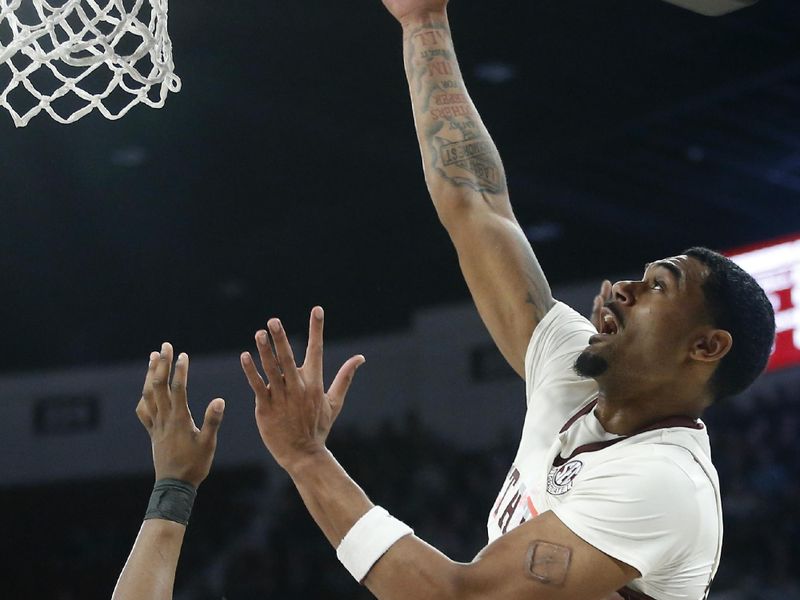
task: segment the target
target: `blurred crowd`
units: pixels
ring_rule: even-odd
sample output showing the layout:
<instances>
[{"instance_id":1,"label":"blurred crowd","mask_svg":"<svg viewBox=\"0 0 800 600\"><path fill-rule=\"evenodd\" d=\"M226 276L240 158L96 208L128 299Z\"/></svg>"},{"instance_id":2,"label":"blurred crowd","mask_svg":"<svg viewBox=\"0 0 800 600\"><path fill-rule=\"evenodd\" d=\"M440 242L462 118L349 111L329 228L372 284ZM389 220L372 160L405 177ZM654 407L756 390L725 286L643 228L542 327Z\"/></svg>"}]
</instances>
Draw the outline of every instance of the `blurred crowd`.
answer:
<instances>
[{"instance_id":1,"label":"blurred crowd","mask_svg":"<svg viewBox=\"0 0 800 600\"><path fill-rule=\"evenodd\" d=\"M721 566L713 591L722 593L725 600L800 600L800 435L800 391L789 386L774 391L743 395L709 411L706 418L711 436L714 461L719 473L722 488L725 534Z\"/></svg>"},{"instance_id":2,"label":"blurred crowd","mask_svg":"<svg viewBox=\"0 0 800 600\"><path fill-rule=\"evenodd\" d=\"M214 470L201 490L188 532L176 582L176 600L357 600L373 597L340 567L334 552L308 515L297 493L284 477L267 478L261 466ZM767 395L750 394L711 409L706 416L723 491L726 530L722 565L711 594L711 600L800 600L800 509L800 399L792 388ZM515 453L518 432L510 432L490 450L468 451L450 446L437 437L435 425L409 415L402 424L388 424L378 431L336 430L330 444L335 455L371 498L414 527L417 534L455 560L468 561L486 544L486 516ZM5 516L0 546L11 592L7 597L64 600L108 599L138 529L152 480L143 478L88 483L78 487L54 486L2 492L14 509Z\"/></svg>"}]
</instances>

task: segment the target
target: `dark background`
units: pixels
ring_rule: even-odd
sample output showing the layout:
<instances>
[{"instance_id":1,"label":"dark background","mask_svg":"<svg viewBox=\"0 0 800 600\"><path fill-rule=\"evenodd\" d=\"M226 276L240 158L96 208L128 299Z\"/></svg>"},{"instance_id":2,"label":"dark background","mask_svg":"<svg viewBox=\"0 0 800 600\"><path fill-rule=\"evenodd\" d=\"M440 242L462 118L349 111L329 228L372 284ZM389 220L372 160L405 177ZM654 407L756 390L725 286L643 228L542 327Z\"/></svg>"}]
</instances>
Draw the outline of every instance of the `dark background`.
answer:
<instances>
[{"instance_id":1,"label":"dark background","mask_svg":"<svg viewBox=\"0 0 800 600\"><path fill-rule=\"evenodd\" d=\"M117 123L93 114L67 127L40 115L25 129L15 129L8 115L0 114L0 275L2 282L0 368L13 371L141 358L167 338L193 353L244 348L267 317L279 314L290 330L301 331L313 303L327 307L329 335L345 337L402 327L416 307L467 298L454 254L426 196L401 61L401 30L377 0L243 0L236 3L174 0L169 12L176 68L184 87L161 111L138 107ZM513 202L552 283L605 277L697 243L725 249L800 230L800 4L795 0L764 0L755 7L718 20L700 17L655 0L459 0L451 3L451 23L467 84L505 159Z\"/></svg>"},{"instance_id":2,"label":"dark background","mask_svg":"<svg viewBox=\"0 0 800 600\"><path fill-rule=\"evenodd\" d=\"M175 62L184 87L161 111L139 107L115 123L94 114L66 127L39 115L26 129L15 129L9 116L0 112L0 367L5 373L140 359L166 339L194 355L244 349L268 316L280 315L291 331L302 331L312 304L325 305L329 337L344 338L403 328L418 308L468 298L450 243L436 218L424 185L402 65L400 29L377 0L241 0L234 2L171 0L170 22ZM453 0L450 11L456 44L468 86L505 159L514 208L553 284L602 279L695 244L728 249L800 231L800 1L763 0L755 7L721 19L703 18L654 0ZM358 599L370 597L346 576L291 488L267 475L260 464L215 469L198 500L178 575L178 600L274 598ZM800 597L797 576L800 487L797 387L790 384L771 393L755 392L707 415L725 499L726 547L713 598L727 600L793 600ZM139 525L152 474L3 488L0 502L10 515L0 535L4 591L18 599L92 600L108 597ZM331 447L359 482L428 540L455 558L468 561L485 542L484 517L516 448L516 438L478 453L449 446L411 414L406 423L390 423L370 433L336 429ZM271 527L254 528L264 512L271 516Z\"/></svg>"}]
</instances>

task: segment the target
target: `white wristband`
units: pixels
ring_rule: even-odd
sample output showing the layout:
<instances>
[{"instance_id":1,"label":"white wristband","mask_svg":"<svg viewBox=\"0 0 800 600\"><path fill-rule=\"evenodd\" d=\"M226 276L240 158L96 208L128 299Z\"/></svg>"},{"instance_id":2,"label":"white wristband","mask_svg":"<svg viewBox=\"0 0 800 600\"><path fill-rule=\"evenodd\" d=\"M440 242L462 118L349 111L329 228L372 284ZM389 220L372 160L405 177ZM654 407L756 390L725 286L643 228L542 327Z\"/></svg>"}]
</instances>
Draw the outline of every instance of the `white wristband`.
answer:
<instances>
[{"instance_id":1,"label":"white wristband","mask_svg":"<svg viewBox=\"0 0 800 600\"><path fill-rule=\"evenodd\" d=\"M379 506L374 506L357 521L344 537L337 549L337 557L354 578L360 583L367 575L372 566L386 553L393 544L406 535L413 534L413 530L409 526L390 515L386 510Z\"/></svg>"}]
</instances>

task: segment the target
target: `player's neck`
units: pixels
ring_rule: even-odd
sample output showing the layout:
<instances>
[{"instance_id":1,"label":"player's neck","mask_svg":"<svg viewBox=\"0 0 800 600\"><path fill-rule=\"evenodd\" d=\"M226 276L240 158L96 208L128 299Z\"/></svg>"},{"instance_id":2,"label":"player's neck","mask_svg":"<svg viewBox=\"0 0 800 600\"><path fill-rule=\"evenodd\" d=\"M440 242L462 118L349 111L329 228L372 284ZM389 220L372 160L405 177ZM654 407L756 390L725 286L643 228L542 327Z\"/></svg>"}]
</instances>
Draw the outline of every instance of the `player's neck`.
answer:
<instances>
[{"instance_id":1,"label":"player's neck","mask_svg":"<svg viewBox=\"0 0 800 600\"><path fill-rule=\"evenodd\" d=\"M596 417L607 432L619 435L631 435L663 420L675 417L683 417L698 418L702 412L704 404L698 399L689 397L685 398L676 397L673 388L672 393L659 394L654 390L642 391L636 395L626 394L615 394L607 390L601 391L595 413Z\"/></svg>"}]
</instances>

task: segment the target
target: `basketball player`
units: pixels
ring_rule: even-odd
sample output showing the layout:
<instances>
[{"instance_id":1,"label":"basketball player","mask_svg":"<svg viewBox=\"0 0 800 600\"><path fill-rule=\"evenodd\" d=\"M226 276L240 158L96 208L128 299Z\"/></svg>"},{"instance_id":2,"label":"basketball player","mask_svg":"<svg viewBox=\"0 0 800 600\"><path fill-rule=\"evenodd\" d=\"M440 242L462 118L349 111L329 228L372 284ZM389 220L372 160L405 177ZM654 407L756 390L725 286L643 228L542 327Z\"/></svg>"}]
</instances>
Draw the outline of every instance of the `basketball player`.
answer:
<instances>
[{"instance_id":1,"label":"basketball player","mask_svg":"<svg viewBox=\"0 0 800 600\"><path fill-rule=\"evenodd\" d=\"M142 526L113 593L112 600L171 600L177 564L191 510L197 489L209 473L216 447L217 434L223 418L224 404L223 399L215 399L207 406L202 429L196 427L188 407L186 391L189 359L185 353L178 356L171 384L169 380L173 356L172 345L164 343L160 352L151 353L141 399L135 411L151 438L156 481Z\"/></svg>"},{"instance_id":2,"label":"basketball player","mask_svg":"<svg viewBox=\"0 0 800 600\"><path fill-rule=\"evenodd\" d=\"M511 209L500 157L469 97L456 60L444 0L382 0L402 26L406 70L427 183L438 216L451 237L477 308L502 354L526 383L528 408L517 455L488 518L489 543L470 564L457 564L412 534L411 529L371 502L325 447L325 439L341 407L347 387L363 357L353 357L344 365L326 394L322 382L322 309L313 309L305 364L298 370L281 323L272 318L266 329L255 334L266 385L249 354L242 354L242 365L256 397L256 420L265 446L292 478L310 512L351 574L382 600L432 599L595 600L602 598L696 600L706 597L719 561L722 539L719 487L701 414L709 405L746 388L765 367L774 337L774 315L768 299L753 279L725 257L700 247L646 265L641 280L606 285L594 304L600 330L569 307L553 299L547 281Z\"/></svg>"}]
</instances>

